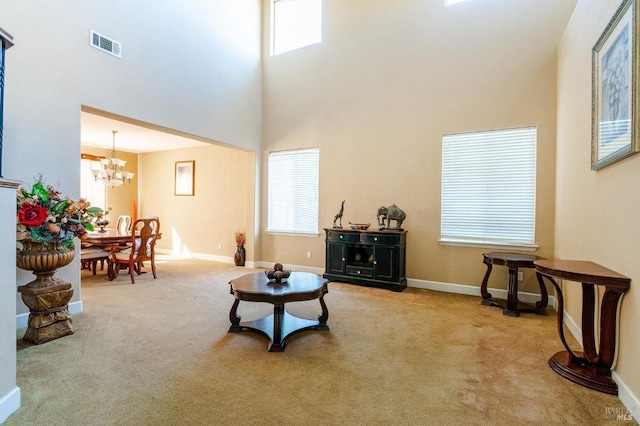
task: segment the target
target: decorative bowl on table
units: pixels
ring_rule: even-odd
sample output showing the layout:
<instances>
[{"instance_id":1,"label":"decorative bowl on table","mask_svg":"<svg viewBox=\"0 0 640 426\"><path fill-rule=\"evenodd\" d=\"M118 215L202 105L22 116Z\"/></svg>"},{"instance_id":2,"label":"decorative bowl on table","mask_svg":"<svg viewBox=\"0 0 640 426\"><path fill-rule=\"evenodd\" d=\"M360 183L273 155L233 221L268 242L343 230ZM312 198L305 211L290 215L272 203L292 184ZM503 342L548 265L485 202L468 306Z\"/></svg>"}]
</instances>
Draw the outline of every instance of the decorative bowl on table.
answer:
<instances>
[{"instance_id":1,"label":"decorative bowl on table","mask_svg":"<svg viewBox=\"0 0 640 426\"><path fill-rule=\"evenodd\" d=\"M106 232L105 227L106 226L110 223L108 219L104 218L100 218L95 221L95 225L100 227L100 230L97 232L104 233Z\"/></svg>"},{"instance_id":2,"label":"decorative bowl on table","mask_svg":"<svg viewBox=\"0 0 640 426\"><path fill-rule=\"evenodd\" d=\"M351 229L358 230L366 230L370 227L371 223L365 223L367 224L361 223L353 223L349 222Z\"/></svg>"},{"instance_id":3,"label":"decorative bowl on table","mask_svg":"<svg viewBox=\"0 0 640 426\"><path fill-rule=\"evenodd\" d=\"M265 274L270 282L276 283L280 283L285 282L290 275L292 270L284 269L282 263L276 263L273 268L269 270L265 270Z\"/></svg>"}]
</instances>

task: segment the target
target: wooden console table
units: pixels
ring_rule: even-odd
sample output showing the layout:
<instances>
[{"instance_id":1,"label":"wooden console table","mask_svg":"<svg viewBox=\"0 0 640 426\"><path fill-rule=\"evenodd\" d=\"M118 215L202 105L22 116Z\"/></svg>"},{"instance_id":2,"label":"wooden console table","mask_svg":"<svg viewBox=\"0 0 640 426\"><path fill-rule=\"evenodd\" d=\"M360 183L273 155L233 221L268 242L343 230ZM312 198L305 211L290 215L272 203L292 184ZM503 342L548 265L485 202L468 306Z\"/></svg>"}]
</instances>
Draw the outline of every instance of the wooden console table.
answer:
<instances>
[{"instance_id":1,"label":"wooden console table","mask_svg":"<svg viewBox=\"0 0 640 426\"><path fill-rule=\"evenodd\" d=\"M566 350L557 353L549 359L549 366L561 376L588 388L617 396L618 390L617 385L611 377L611 372L616 346L617 307L622 295L630 288L630 278L608 269L592 262L567 260L538 260L534 262L537 274L543 275L550 279L557 291L558 303L558 331L562 342ZM582 336L584 352L573 352L565 340L563 324L564 302L562 292L553 277L582 283L583 304L582 309ZM599 348L596 352L594 326L595 298L595 285L606 287L600 307L600 331Z\"/></svg>"},{"instance_id":2,"label":"wooden console table","mask_svg":"<svg viewBox=\"0 0 640 426\"><path fill-rule=\"evenodd\" d=\"M521 312L532 312L541 315L546 315L546 309L548 302L548 295L544 284L540 275L536 275L540 289L541 296L541 300L536 302L535 307L521 303L518 299L518 279L517 281L518 268L535 268L534 261L543 259L535 255L501 252L491 252L489 253L483 253L483 261L486 265L487 269L481 285L482 305L502 307L499 303L495 302L487 289L488 282L492 269L493 265L507 266L508 270L508 287L506 307L503 308L503 315L514 317L518 317Z\"/></svg>"}]
</instances>

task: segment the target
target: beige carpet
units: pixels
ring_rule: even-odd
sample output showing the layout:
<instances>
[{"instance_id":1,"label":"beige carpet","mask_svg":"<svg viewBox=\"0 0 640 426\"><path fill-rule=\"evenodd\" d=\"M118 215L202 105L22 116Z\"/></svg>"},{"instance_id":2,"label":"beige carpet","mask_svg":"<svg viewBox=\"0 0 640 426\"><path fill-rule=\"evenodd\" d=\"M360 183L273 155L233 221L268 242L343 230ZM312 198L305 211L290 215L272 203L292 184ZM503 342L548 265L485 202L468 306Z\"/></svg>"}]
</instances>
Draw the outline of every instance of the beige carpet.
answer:
<instances>
[{"instance_id":1,"label":"beige carpet","mask_svg":"<svg viewBox=\"0 0 640 426\"><path fill-rule=\"evenodd\" d=\"M22 392L22 407L5 421L6 425L454 425L584 425L619 424L607 413L624 407L616 397L589 390L561 378L547 366L548 357L563 349L557 333L555 312L544 318L529 313L517 318L504 317L500 309L480 305L480 298L407 288L403 293L331 282L326 300L329 310L329 332L306 331L290 337L285 353L268 353L266 338L254 332L228 333L231 302L228 280L254 270L206 261L169 259L158 264L158 281L146 273L132 286L126 273L112 282L83 270L82 293L84 312L73 317L74 334L39 346L30 345L21 340L24 330L18 330L18 384ZM245 321L272 312L271 305L241 302L238 312ZM289 312L314 319L321 311L317 301L287 304Z\"/></svg>"}]
</instances>

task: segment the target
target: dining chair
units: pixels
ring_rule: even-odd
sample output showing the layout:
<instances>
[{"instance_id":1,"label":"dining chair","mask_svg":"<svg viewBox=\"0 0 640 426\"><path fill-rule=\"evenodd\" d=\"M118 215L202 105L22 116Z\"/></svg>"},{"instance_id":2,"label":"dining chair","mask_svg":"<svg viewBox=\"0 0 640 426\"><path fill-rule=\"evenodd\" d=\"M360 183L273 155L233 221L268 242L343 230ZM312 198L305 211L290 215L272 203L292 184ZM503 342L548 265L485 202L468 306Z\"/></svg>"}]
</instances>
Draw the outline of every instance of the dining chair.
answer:
<instances>
[{"instance_id":1,"label":"dining chair","mask_svg":"<svg viewBox=\"0 0 640 426\"><path fill-rule=\"evenodd\" d=\"M158 220L158 217L156 216L145 216L144 219L154 219ZM155 229L155 225L152 221L151 225L153 230L152 232L157 233L157 230ZM158 223L159 225L159 220Z\"/></svg>"},{"instance_id":2,"label":"dining chair","mask_svg":"<svg viewBox=\"0 0 640 426\"><path fill-rule=\"evenodd\" d=\"M137 220L131 226L131 240L125 247L119 246L112 246L110 254L110 264L108 270L108 276L111 281L116 278L121 268L128 267L132 283L135 283L135 274L142 275L142 268L144 260L150 262L154 279L157 279L155 260L155 248L156 240L159 234L160 222L157 217L149 217Z\"/></svg>"},{"instance_id":3,"label":"dining chair","mask_svg":"<svg viewBox=\"0 0 640 426\"><path fill-rule=\"evenodd\" d=\"M104 268L104 262L108 260L110 255L109 251L105 250L100 247L88 245L82 245L80 251L81 269L89 269L95 276L97 269L97 263L100 262L101 270L105 269Z\"/></svg>"},{"instance_id":4,"label":"dining chair","mask_svg":"<svg viewBox=\"0 0 640 426\"><path fill-rule=\"evenodd\" d=\"M131 216L127 215L120 215L117 220L116 226L117 232L118 230L120 233L124 233L129 232L132 224L132 220Z\"/></svg>"}]
</instances>

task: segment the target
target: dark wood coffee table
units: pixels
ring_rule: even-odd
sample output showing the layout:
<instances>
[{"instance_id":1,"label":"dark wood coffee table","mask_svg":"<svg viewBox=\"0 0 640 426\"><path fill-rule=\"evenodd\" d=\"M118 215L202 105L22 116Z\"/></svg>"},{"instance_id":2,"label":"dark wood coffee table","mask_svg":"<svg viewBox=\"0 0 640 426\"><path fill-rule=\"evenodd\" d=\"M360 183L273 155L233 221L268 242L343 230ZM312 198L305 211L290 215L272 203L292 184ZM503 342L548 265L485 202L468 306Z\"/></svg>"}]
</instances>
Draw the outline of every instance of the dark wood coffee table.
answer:
<instances>
[{"instance_id":1,"label":"dark wood coffee table","mask_svg":"<svg viewBox=\"0 0 640 426\"><path fill-rule=\"evenodd\" d=\"M312 329L323 331L329 330L327 323L328 315L328 310L323 298L328 291L328 280L311 273L293 272L286 282L280 283L270 282L263 272L244 275L230 281L230 292L235 298L229 317L231 324L229 332L239 332L247 330L252 330L263 334L269 338L268 352L281 352L285 350L285 339L292 334L304 330ZM240 300L245 301L270 303L274 305L274 313L261 319L243 322L237 312ZM286 311L284 305L289 302L305 301L319 299L322 311L317 320L311 320L294 316Z\"/></svg>"}]
</instances>

